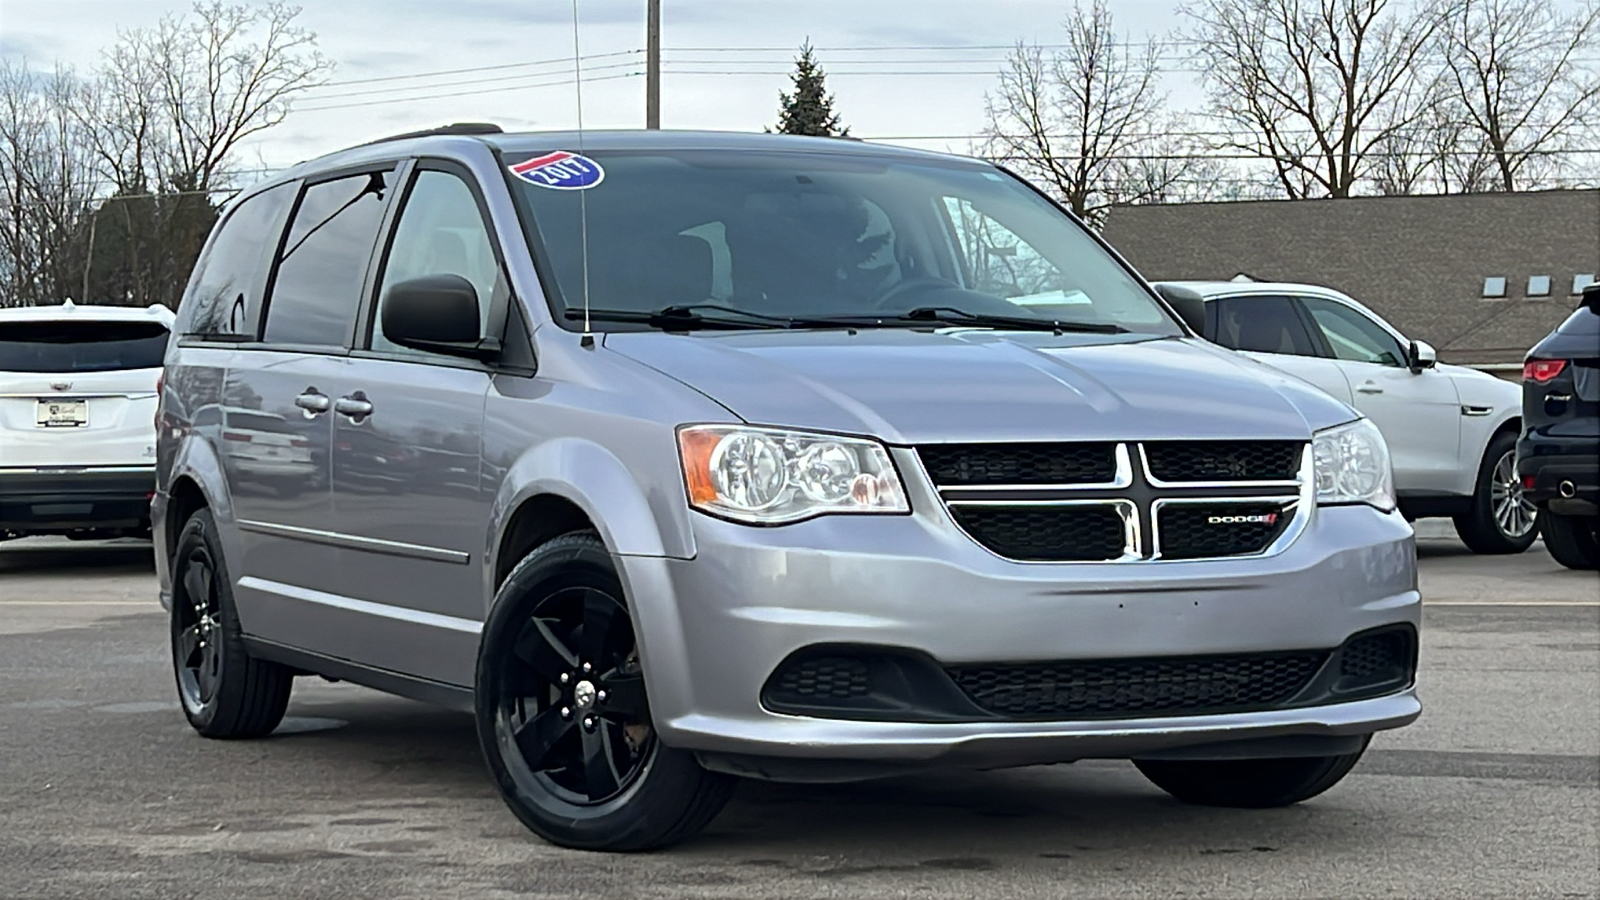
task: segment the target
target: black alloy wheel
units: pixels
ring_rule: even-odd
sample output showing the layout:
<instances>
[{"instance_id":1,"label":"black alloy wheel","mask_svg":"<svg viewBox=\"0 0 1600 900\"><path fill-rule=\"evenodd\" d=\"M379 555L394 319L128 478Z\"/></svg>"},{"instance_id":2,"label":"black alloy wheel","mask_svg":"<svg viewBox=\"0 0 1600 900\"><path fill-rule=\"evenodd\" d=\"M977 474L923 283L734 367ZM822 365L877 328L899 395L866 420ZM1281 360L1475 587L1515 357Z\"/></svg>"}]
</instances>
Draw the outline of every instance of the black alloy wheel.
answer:
<instances>
[{"instance_id":1,"label":"black alloy wheel","mask_svg":"<svg viewBox=\"0 0 1600 900\"><path fill-rule=\"evenodd\" d=\"M1453 518L1458 537L1476 554L1501 554L1520 553L1528 549L1538 537L1535 506L1526 498L1515 468L1515 432L1501 432L1490 441L1480 465L1474 494L1468 511Z\"/></svg>"},{"instance_id":2,"label":"black alloy wheel","mask_svg":"<svg viewBox=\"0 0 1600 900\"><path fill-rule=\"evenodd\" d=\"M293 684L293 671L279 664L250 657L239 628L226 564L221 554L214 518L207 508L193 513L179 534L172 557L173 594L170 621L172 660L181 706L191 726L203 736L215 738L250 738L271 734L285 715Z\"/></svg>"},{"instance_id":3,"label":"black alloy wheel","mask_svg":"<svg viewBox=\"0 0 1600 900\"><path fill-rule=\"evenodd\" d=\"M224 664L221 648L221 609L216 580L216 570L204 543L191 546L182 566L181 591L175 591L173 615L174 623L174 658L182 701L186 709L200 710L215 700Z\"/></svg>"},{"instance_id":4,"label":"black alloy wheel","mask_svg":"<svg viewBox=\"0 0 1600 900\"><path fill-rule=\"evenodd\" d=\"M596 535L586 532L562 535L533 550L514 567L498 591L480 643L475 692L478 735L487 766L509 808L531 830L555 844L582 849L620 851L655 849L687 839L704 827L731 797L737 779L702 768L693 753L663 744L654 728L632 615L611 555Z\"/></svg>"},{"instance_id":5,"label":"black alloy wheel","mask_svg":"<svg viewBox=\"0 0 1600 900\"><path fill-rule=\"evenodd\" d=\"M654 748L654 736L629 616L621 602L603 589L575 586L553 592L533 609L507 654L501 657L503 691L497 707L497 730L511 735L530 774L557 796L578 805L596 805L614 798L639 777Z\"/></svg>"}]
</instances>

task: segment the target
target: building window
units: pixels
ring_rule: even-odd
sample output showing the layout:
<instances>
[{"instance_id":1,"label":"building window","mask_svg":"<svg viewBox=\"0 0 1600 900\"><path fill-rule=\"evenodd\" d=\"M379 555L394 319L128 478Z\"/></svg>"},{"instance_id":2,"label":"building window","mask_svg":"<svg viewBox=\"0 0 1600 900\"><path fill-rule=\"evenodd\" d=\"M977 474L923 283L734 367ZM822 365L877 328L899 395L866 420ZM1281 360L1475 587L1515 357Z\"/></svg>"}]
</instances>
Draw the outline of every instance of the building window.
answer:
<instances>
[{"instance_id":1,"label":"building window","mask_svg":"<svg viewBox=\"0 0 1600 900\"><path fill-rule=\"evenodd\" d=\"M1576 296L1581 295L1583 291L1588 285L1596 283L1598 276L1594 273L1578 274L1573 277L1571 295Z\"/></svg>"},{"instance_id":2,"label":"building window","mask_svg":"<svg viewBox=\"0 0 1600 900\"><path fill-rule=\"evenodd\" d=\"M1547 275L1530 275L1527 280L1526 297L1531 298L1546 298L1550 296L1551 290L1551 277Z\"/></svg>"},{"instance_id":3,"label":"building window","mask_svg":"<svg viewBox=\"0 0 1600 900\"><path fill-rule=\"evenodd\" d=\"M1507 278L1499 276L1493 276L1484 278L1482 294L1482 299L1504 299L1506 296Z\"/></svg>"}]
</instances>

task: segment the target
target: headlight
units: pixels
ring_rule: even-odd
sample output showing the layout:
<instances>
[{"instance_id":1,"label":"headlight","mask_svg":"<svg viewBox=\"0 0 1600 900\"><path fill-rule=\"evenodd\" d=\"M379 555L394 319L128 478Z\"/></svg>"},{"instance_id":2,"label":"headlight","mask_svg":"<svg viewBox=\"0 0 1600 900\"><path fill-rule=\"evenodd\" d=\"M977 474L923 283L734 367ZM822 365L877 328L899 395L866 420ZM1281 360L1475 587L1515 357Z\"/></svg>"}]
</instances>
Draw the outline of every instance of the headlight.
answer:
<instances>
[{"instance_id":1,"label":"headlight","mask_svg":"<svg viewBox=\"0 0 1600 900\"><path fill-rule=\"evenodd\" d=\"M1377 428L1368 419L1361 419L1350 423L1316 432L1313 439L1317 501L1319 505L1365 503L1387 512L1395 508L1392 466L1386 443Z\"/></svg>"},{"instance_id":2,"label":"headlight","mask_svg":"<svg viewBox=\"0 0 1600 900\"><path fill-rule=\"evenodd\" d=\"M886 449L876 441L794 431L723 425L681 427L677 436L691 505L709 513L751 524L780 524L831 513L907 513L910 507Z\"/></svg>"}]
</instances>

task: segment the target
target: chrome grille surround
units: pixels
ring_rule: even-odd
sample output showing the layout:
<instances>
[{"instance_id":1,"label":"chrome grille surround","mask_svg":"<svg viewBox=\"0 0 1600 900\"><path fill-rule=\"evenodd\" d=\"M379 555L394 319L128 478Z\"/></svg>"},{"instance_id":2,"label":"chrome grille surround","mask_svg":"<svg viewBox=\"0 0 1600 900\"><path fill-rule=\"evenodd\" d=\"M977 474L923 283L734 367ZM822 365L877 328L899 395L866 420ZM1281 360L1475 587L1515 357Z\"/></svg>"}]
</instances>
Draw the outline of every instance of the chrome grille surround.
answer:
<instances>
[{"instance_id":1,"label":"chrome grille surround","mask_svg":"<svg viewBox=\"0 0 1600 900\"><path fill-rule=\"evenodd\" d=\"M1031 485L1005 484L981 485L942 485L932 481L925 466L923 472L943 500L954 525L970 539L998 557L1015 563L1036 565L1131 564L1168 563L1264 557L1281 553L1303 532L1315 510L1314 461L1310 442L1302 443L1297 476L1291 479L1244 479L1225 481L1163 481L1152 477L1143 442L1120 442L1115 445L1116 473L1111 481L1091 484ZM1000 552L961 523L958 510L965 507L984 507L1041 509L1099 505L1114 508L1123 523L1123 547L1120 555L1099 559L1017 559ZM1273 506L1288 519L1260 550L1219 556L1163 555L1159 511L1174 504Z\"/></svg>"}]
</instances>

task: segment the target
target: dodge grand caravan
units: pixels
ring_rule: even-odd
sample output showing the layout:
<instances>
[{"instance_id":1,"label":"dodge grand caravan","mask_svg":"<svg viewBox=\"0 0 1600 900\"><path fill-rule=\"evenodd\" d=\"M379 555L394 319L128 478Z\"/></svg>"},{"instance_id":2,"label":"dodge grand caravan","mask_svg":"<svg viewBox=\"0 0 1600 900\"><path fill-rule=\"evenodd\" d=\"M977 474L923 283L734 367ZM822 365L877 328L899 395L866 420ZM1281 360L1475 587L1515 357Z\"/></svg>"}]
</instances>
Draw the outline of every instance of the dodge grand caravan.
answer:
<instances>
[{"instance_id":1,"label":"dodge grand caravan","mask_svg":"<svg viewBox=\"0 0 1600 900\"><path fill-rule=\"evenodd\" d=\"M473 711L486 764L510 808L532 831L565 846L628 851L688 838L716 814L738 779L858 780L926 767L998 767L1124 757L1182 802L1274 807L1317 796L1351 771L1374 733L1414 721L1418 601L1412 531L1396 509L1388 450L1374 425L1311 385L1199 339L1196 296L1160 297L1091 232L1022 180L985 162L840 140L668 132L504 135L491 126L455 126L376 142L306 163L243 194L215 228L183 299L160 400L155 532L178 691L191 726L210 738L260 737L281 721L295 676L318 674ZM236 450L220 410L250 411L295 451L269 471Z\"/></svg>"}]
</instances>

